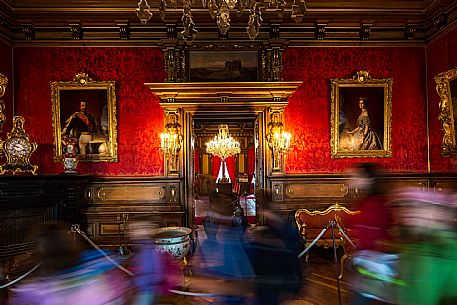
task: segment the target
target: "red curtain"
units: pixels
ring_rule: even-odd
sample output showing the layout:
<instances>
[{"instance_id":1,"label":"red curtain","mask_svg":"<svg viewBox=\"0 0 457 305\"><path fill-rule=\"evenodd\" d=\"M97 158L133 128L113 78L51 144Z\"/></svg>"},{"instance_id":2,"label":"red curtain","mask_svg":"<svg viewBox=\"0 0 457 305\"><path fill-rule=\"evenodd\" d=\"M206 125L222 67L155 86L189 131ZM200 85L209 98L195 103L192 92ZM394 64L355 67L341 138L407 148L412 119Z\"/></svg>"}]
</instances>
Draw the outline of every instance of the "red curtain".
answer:
<instances>
[{"instance_id":1,"label":"red curtain","mask_svg":"<svg viewBox=\"0 0 457 305\"><path fill-rule=\"evenodd\" d=\"M236 160L234 156L233 156L226 158L226 163L229 176L231 178L232 184L235 180L236 168ZM221 164L221 158L218 157L213 155L212 158L212 173L215 178L217 178Z\"/></svg>"},{"instance_id":2,"label":"red curtain","mask_svg":"<svg viewBox=\"0 0 457 305\"><path fill-rule=\"evenodd\" d=\"M247 158L247 166L248 178L249 184L252 180L253 174L255 170L255 147L250 147L249 149L248 147Z\"/></svg>"},{"instance_id":3,"label":"red curtain","mask_svg":"<svg viewBox=\"0 0 457 305\"><path fill-rule=\"evenodd\" d=\"M255 147L250 147L249 149L248 147L247 158L247 163L248 181L249 185L248 192L251 194L255 192L255 191L253 188L253 184L251 183L253 178L253 175L255 171Z\"/></svg>"},{"instance_id":4,"label":"red curtain","mask_svg":"<svg viewBox=\"0 0 457 305\"><path fill-rule=\"evenodd\" d=\"M212 167L212 173L213 177L217 179L218 174L221 162L221 158L220 158L216 156L212 155L211 161Z\"/></svg>"},{"instance_id":5,"label":"red curtain","mask_svg":"<svg viewBox=\"0 0 457 305\"><path fill-rule=\"evenodd\" d=\"M233 186L236 181L235 177L236 173L236 160L235 156L231 156L226 159L227 170L232 182L232 184Z\"/></svg>"},{"instance_id":6,"label":"red curtain","mask_svg":"<svg viewBox=\"0 0 457 305\"><path fill-rule=\"evenodd\" d=\"M200 173L200 164L199 153L197 148L194 148L194 172L195 174Z\"/></svg>"}]
</instances>

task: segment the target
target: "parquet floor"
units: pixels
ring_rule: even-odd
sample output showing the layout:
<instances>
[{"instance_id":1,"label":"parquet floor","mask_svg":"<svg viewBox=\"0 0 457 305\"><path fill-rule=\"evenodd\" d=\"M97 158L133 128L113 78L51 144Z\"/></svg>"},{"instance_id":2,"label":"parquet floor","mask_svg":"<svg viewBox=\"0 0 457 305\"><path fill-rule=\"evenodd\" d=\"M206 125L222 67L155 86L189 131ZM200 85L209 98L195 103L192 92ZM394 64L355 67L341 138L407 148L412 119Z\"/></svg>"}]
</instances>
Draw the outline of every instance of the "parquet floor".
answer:
<instances>
[{"instance_id":1,"label":"parquet floor","mask_svg":"<svg viewBox=\"0 0 457 305\"><path fill-rule=\"evenodd\" d=\"M303 262L302 266L303 270L303 278L301 291L297 296L283 303L283 305L338 305L339 303L335 265L333 261L333 250L316 247L311 250L308 263ZM175 303L182 305L209 305L215 303L216 299L213 297L179 297L176 303L173 302L167 304ZM348 280L350 277L350 270L346 270L347 273L340 282L341 302L342 305L350 305L350 285ZM206 237L203 228L199 227L199 239L201 243ZM197 253L192 259L194 264L199 258Z\"/></svg>"}]
</instances>

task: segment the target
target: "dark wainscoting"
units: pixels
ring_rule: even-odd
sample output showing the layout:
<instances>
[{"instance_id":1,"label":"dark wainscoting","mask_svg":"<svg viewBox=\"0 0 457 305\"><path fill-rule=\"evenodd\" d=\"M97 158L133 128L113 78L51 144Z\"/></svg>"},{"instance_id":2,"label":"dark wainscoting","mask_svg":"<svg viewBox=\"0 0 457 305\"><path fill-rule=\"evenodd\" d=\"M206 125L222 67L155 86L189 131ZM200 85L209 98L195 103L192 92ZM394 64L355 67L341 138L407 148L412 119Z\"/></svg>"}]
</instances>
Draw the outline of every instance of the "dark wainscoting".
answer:
<instances>
[{"instance_id":1,"label":"dark wainscoting","mask_svg":"<svg viewBox=\"0 0 457 305\"><path fill-rule=\"evenodd\" d=\"M338 203L349 207L355 203L360 196L357 190L351 188L348 183L347 175L289 175L285 176L269 176L267 185L271 189L272 195L273 207L278 213L288 216L290 221L294 221L294 214L297 209L304 208L320 210L324 210L332 204ZM387 190L391 190L395 188L405 186L414 187L420 190L430 189L439 192L446 189L457 191L457 174L411 174L390 173L382 175L382 180ZM263 224L262 210L261 203L259 203L258 216L259 221Z\"/></svg>"},{"instance_id":2,"label":"dark wainscoting","mask_svg":"<svg viewBox=\"0 0 457 305\"><path fill-rule=\"evenodd\" d=\"M111 248L127 242L126 227L129 223L138 219L148 220L162 227L167 226L184 226L185 213L182 178L154 177L103 177L95 179L89 183L86 189L87 209L85 215L86 224L81 226L87 231L90 238L100 246Z\"/></svg>"},{"instance_id":3,"label":"dark wainscoting","mask_svg":"<svg viewBox=\"0 0 457 305\"><path fill-rule=\"evenodd\" d=\"M32 235L34 227L42 223L52 221L64 221L70 224L78 224L96 244L103 248L116 249L120 244L128 246L127 226L130 222L140 219L148 219L160 226L189 226L185 219L193 219L186 214L192 213L192 208L186 208L184 192L184 178L175 177L97 177L85 175L64 176L60 175L44 175L40 176L0 176L0 263L16 264L12 257L23 255L33 248ZM272 189L273 201L272 205L278 214L287 215L292 222L295 211L300 208L317 209L324 209L336 202L350 207L356 200L360 194L348 186L346 175L289 175L287 176L269 176L267 186ZM400 186L411 186L420 190L429 189L439 192L445 189L457 190L457 174L386 174L383 181L389 189ZM264 223L262 212L262 203L259 199L258 220L260 224Z\"/></svg>"},{"instance_id":4,"label":"dark wainscoting","mask_svg":"<svg viewBox=\"0 0 457 305\"><path fill-rule=\"evenodd\" d=\"M98 245L102 247L118 246L123 240L128 223L137 219L150 220L161 226L183 226L185 221L185 211L183 203L182 178L150 177L95 177L87 175L59 175L19 176L0 176L0 263L5 261L12 257L23 254L33 248L32 235L34 228L43 223L54 221L68 222L69 228L71 224L79 224L82 230Z\"/></svg>"},{"instance_id":5,"label":"dark wainscoting","mask_svg":"<svg viewBox=\"0 0 457 305\"><path fill-rule=\"evenodd\" d=\"M0 275L0 285L5 283L1 276L6 276L11 280L24 273L33 266L35 259L32 251L36 246L33 240L33 233L36 227L46 222L61 221L68 223L69 230L71 224L79 224L82 230L99 246L105 249L116 250L120 243L128 246L128 240L125 235L128 223L137 219L149 219L161 226L184 226L183 187L183 178L147 177L97 177L86 175L52 175L30 176L16 175L18 176L0 176L0 268L4 273ZM5 288L0 293L0 304L6 300L7 292Z\"/></svg>"},{"instance_id":6,"label":"dark wainscoting","mask_svg":"<svg viewBox=\"0 0 457 305\"><path fill-rule=\"evenodd\" d=\"M78 223L84 218L85 196L85 188L91 177L86 175L43 175L39 176L18 175L14 176L0 176L0 271L0 285L6 284L7 279L12 280L30 270L36 262L36 257L33 257L33 250L36 246L33 235L36 228L41 224L56 221L71 223ZM0 304L7 304L8 289L0 289Z\"/></svg>"},{"instance_id":7,"label":"dark wainscoting","mask_svg":"<svg viewBox=\"0 0 457 305\"><path fill-rule=\"evenodd\" d=\"M190 209L186 208L184 192L184 179L177 177L97 177L86 175L44 175L40 176L0 176L0 260L26 252L33 247L31 234L34 227L47 221L64 221L70 224L78 224L96 244L102 247L116 247L128 240L125 236L128 223L140 219L148 219L160 226L188 226L186 219L191 219L187 213L192 213ZM333 204L338 203L349 206L353 204L360 194L348 186L346 175L303 175L269 176L267 186L272 189L273 207L279 214L287 215L293 220L294 213L298 208L324 209ZM438 192L444 189L457 190L457 174L385 174L383 180L389 190L399 186L411 186L420 189L431 189ZM262 203L259 199L258 220L262 224Z\"/></svg>"}]
</instances>

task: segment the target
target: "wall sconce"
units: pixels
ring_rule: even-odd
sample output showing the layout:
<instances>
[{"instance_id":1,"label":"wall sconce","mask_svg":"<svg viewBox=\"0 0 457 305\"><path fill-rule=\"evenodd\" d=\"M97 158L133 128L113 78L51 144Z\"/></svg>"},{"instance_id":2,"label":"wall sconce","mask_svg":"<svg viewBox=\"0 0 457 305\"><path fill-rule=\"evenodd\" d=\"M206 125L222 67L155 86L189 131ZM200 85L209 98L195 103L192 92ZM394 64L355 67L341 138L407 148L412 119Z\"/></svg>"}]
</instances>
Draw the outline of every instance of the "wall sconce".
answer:
<instances>
[{"instance_id":1,"label":"wall sconce","mask_svg":"<svg viewBox=\"0 0 457 305\"><path fill-rule=\"evenodd\" d=\"M179 152L181 148L182 139L181 130L181 126L178 122L178 115L177 111L172 112L168 111L166 113L168 123L165 126L165 132L160 134L161 140L161 149L164 155L165 165L165 175L179 175Z\"/></svg>"},{"instance_id":2,"label":"wall sconce","mask_svg":"<svg viewBox=\"0 0 457 305\"><path fill-rule=\"evenodd\" d=\"M283 168L282 164L283 164L282 160L285 155L290 149L291 138L291 134L284 131L284 126L281 120L281 115L282 109L278 110L269 110L272 111L270 123L268 124L267 139L268 146L271 148L273 160L272 173L282 173Z\"/></svg>"}]
</instances>

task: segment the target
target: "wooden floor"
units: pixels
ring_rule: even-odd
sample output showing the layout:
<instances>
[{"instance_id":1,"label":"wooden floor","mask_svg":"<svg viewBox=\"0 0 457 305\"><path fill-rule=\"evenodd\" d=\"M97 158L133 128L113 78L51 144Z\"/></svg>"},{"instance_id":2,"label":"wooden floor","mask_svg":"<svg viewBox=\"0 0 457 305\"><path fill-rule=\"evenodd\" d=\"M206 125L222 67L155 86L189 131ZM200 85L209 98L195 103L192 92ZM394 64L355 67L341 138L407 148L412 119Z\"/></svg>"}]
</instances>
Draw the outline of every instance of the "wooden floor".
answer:
<instances>
[{"instance_id":1,"label":"wooden floor","mask_svg":"<svg viewBox=\"0 0 457 305\"><path fill-rule=\"evenodd\" d=\"M310 250L310 256L308 262L303 264L303 272L304 280L299 300L307 301L302 304L308 304L321 305L339 304L338 291L338 285L333 255L333 249L325 249L317 247ZM346 279L350 275L346 274L341 281L339 279L341 299L342 304L349 304L349 296L348 283ZM298 305L302 303L298 302L294 303Z\"/></svg>"},{"instance_id":2,"label":"wooden floor","mask_svg":"<svg viewBox=\"0 0 457 305\"><path fill-rule=\"evenodd\" d=\"M207 212L209 209L209 199L207 195L200 195L196 197L195 202L195 217L205 217ZM246 196L241 196L240 199L240 203L241 207L245 210L246 216L255 216L256 214L256 208L255 199L254 195L250 195Z\"/></svg>"},{"instance_id":3,"label":"wooden floor","mask_svg":"<svg viewBox=\"0 0 457 305\"><path fill-rule=\"evenodd\" d=\"M283 305L339 305L338 288L336 277L336 271L333 256L333 250L316 247L310 251L310 255L308 263L303 262L303 278L301 292L294 298L283 303ZM206 305L213 304L216 299L212 297L180 297L174 303L169 300L163 304L169 304L173 303L181 305ZM347 273L340 282L341 304L350 304L350 290L348 278L350 278L350 270L346 270ZM199 238L202 242L206 237L202 228L199 228Z\"/></svg>"}]
</instances>

